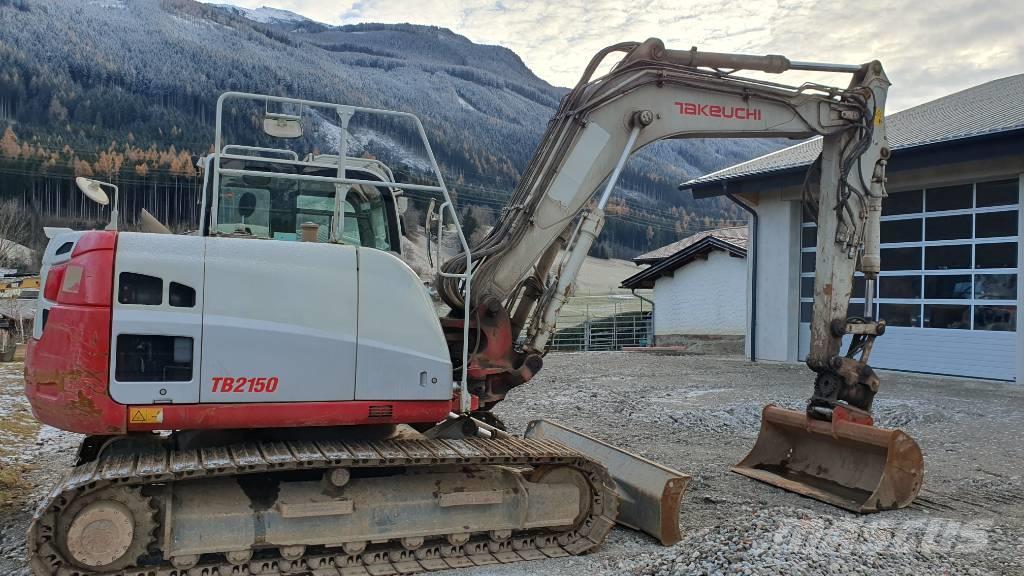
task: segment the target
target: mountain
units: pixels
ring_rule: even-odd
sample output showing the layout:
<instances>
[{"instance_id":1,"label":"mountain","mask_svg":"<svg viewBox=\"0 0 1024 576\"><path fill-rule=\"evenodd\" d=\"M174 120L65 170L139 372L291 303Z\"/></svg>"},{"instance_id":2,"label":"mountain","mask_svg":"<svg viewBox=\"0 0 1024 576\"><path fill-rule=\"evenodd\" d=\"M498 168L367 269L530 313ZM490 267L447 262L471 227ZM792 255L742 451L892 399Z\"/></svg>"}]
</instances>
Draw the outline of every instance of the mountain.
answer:
<instances>
[{"instance_id":1,"label":"mountain","mask_svg":"<svg viewBox=\"0 0 1024 576\"><path fill-rule=\"evenodd\" d=\"M279 25L294 29L304 28L308 26L319 27L324 26L305 17L290 11L266 6L253 9L235 6L230 4L212 4L216 7L243 17L252 21L272 25Z\"/></svg>"},{"instance_id":2,"label":"mountain","mask_svg":"<svg viewBox=\"0 0 1024 576\"><path fill-rule=\"evenodd\" d=\"M195 171L189 156L210 150L216 99L225 90L267 93L413 112L421 118L441 167L460 204L499 209L526 165L565 89L553 86L534 75L516 54L502 47L477 44L449 30L430 26L369 24L329 26L291 12L270 8L249 9L179 0L0 0L0 195L16 196L46 215L89 217L91 208L82 204L70 184L73 174L102 175L122 184L122 213L135 215L142 206L173 223L194 223ZM780 147L776 141L689 141L653 144L631 158L615 196L603 246L605 252L625 258L702 228L742 217L728 202L696 202L675 190L678 182ZM410 127L378 123L355 123L350 131L355 153L373 153L415 179L425 164ZM306 143L328 152L339 132L326 119ZM227 117L228 134L251 129L254 114L239 110Z\"/></svg>"}]
</instances>

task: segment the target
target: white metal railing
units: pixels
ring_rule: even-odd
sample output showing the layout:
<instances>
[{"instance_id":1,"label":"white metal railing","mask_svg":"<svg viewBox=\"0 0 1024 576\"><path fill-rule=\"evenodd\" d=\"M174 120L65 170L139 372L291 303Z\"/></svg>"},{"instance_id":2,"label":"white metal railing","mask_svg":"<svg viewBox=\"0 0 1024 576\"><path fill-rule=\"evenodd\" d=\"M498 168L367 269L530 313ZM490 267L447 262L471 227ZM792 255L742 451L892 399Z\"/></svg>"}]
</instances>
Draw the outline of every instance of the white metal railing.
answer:
<instances>
[{"instance_id":1,"label":"white metal railing","mask_svg":"<svg viewBox=\"0 0 1024 576\"><path fill-rule=\"evenodd\" d=\"M445 208L449 211L466 261L466 268L464 273L439 273L445 277L463 280L466 302L471 302L472 257L468 244L458 220L458 216L422 124L417 116L410 113L275 96L236 92L225 92L217 100L215 142L212 166L212 196L210 210L210 230L216 230L221 175L273 177L292 180L351 185L387 186L395 189L438 192L445 198L440 210L442 223ZM256 102L288 104L304 108L334 111L339 117L342 131L336 164L330 164L293 159L259 156L260 161L304 167L336 169L338 175L333 177L223 168L220 163L225 159L252 160L252 155L229 154L230 150L266 152L285 151L234 144L223 146L223 110L225 102L232 99ZM405 119L413 123L427 155L437 185L424 185L389 181L372 181L347 177L347 141L346 134L349 121L356 113ZM460 393L460 412L468 413L471 405L468 389L469 305L463 310L463 345L461 363L461 381L455 387ZM203 202L199 222L206 222L206 202ZM339 236L332 230L331 238L335 239ZM341 226L337 217L335 229Z\"/></svg>"},{"instance_id":2,"label":"white metal railing","mask_svg":"<svg viewBox=\"0 0 1024 576\"><path fill-rule=\"evenodd\" d=\"M227 145L223 147L221 157L228 157L229 150L237 150L245 152L251 152L286 155L291 157L293 161L298 161L298 154L291 150L270 148L244 145ZM266 157L247 155L244 159L250 159L254 157L261 158Z\"/></svg>"},{"instance_id":3,"label":"white metal railing","mask_svg":"<svg viewBox=\"0 0 1024 576\"><path fill-rule=\"evenodd\" d=\"M559 317L559 327L548 344L548 351L609 351L632 347L651 347L652 325L652 314L648 311L640 311L602 316L595 316L588 314L564 314Z\"/></svg>"},{"instance_id":4,"label":"white metal railing","mask_svg":"<svg viewBox=\"0 0 1024 576\"><path fill-rule=\"evenodd\" d=\"M646 301L627 294L585 295L572 297L559 315L556 328L546 346L548 351L586 351L619 350L630 347L653 347L654 322L651 308ZM526 329L519 335L518 342L523 343L526 338Z\"/></svg>"}]
</instances>

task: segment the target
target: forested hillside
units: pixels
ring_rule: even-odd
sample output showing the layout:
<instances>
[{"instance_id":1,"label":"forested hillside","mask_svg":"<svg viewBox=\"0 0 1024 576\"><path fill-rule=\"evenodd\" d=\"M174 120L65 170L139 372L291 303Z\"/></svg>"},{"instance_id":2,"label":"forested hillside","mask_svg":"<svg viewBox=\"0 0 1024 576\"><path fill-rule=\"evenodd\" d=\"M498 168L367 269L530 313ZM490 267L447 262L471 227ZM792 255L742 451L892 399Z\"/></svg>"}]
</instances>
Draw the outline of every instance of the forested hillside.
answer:
<instances>
[{"instance_id":1,"label":"forested hillside","mask_svg":"<svg viewBox=\"0 0 1024 576\"><path fill-rule=\"evenodd\" d=\"M414 112L422 119L444 173L463 207L476 206L476 220L492 218L526 165L565 89L553 87L535 76L514 53L504 48L476 44L444 28L370 24L330 27L284 11L252 11L180 0L0 0L0 198L15 198L44 220L73 219L87 224L99 217L96 207L86 205L72 188L73 175L93 175L120 185L123 215L131 221L143 206L172 225L195 225L196 170L193 157L211 149L216 98L225 90L268 93ZM632 158L619 186L599 253L627 257L700 229L742 217L727 203L697 202L675 190L680 181L779 147L769 141L690 141L654 144ZM353 152L380 156L405 175L423 169L423 154L415 148L412 131L365 123L352 127ZM228 132L252 128L253 116L239 111L227 117ZM328 129L309 135L307 144L331 152L332 135Z\"/></svg>"}]
</instances>

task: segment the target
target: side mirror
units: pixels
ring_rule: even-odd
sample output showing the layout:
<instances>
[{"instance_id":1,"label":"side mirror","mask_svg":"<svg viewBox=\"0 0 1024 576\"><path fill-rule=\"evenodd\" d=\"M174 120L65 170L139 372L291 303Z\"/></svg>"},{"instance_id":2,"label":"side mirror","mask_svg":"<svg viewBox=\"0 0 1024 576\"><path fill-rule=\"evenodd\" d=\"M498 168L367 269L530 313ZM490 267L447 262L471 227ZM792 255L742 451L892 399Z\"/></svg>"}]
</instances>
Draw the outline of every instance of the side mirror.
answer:
<instances>
[{"instance_id":1,"label":"side mirror","mask_svg":"<svg viewBox=\"0 0 1024 576\"><path fill-rule=\"evenodd\" d=\"M109 224L104 228L107 230L118 230L118 187L110 183L104 182L78 176L75 180L77 186L84 195L95 202L104 206L110 204L110 200L107 194L103 189L104 186L114 189L114 203L111 209L111 218Z\"/></svg>"},{"instance_id":2,"label":"side mirror","mask_svg":"<svg viewBox=\"0 0 1024 576\"><path fill-rule=\"evenodd\" d=\"M83 194L91 200L99 204L104 206L109 204L109 197L102 188L102 184L98 181L83 177L77 177L75 180L76 185Z\"/></svg>"},{"instance_id":3,"label":"side mirror","mask_svg":"<svg viewBox=\"0 0 1024 576\"><path fill-rule=\"evenodd\" d=\"M301 117L287 114L269 113L264 114L263 129L267 135L278 138L293 139L301 137L303 132Z\"/></svg>"},{"instance_id":4,"label":"side mirror","mask_svg":"<svg viewBox=\"0 0 1024 576\"><path fill-rule=\"evenodd\" d=\"M396 204L399 214L404 214L407 212L409 204L408 198L404 196L398 196L396 199Z\"/></svg>"}]
</instances>

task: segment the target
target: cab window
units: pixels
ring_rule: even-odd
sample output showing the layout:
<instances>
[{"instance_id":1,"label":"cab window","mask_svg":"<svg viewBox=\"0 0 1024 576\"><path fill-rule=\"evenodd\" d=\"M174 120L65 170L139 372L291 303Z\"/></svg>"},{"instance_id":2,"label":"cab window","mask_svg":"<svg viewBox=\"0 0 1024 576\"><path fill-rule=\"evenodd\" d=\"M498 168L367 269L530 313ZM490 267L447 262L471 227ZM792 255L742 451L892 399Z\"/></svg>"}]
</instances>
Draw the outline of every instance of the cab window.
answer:
<instances>
[{"instance_id":1,"label":"cab window","mask_svg":"<svg viewBox=\"0 0 1024 576\"><path fill-rule=\"evenodd\" d=\"M218 200L216 233L245 235L260 238L295 241L301 238L301 225L310 222L317 224L317 242L328 242L333 228L339 227L338 237L344 243L386 250L397 250L395 233L396 223L391 222L393 200L386 189L368 185L338 185L328 182L308 182L274 177L269 172L267 176L222 176ZM343 223L335 223L335 203L340 200L342 205Z\"/></svg>"}]
</instances>

